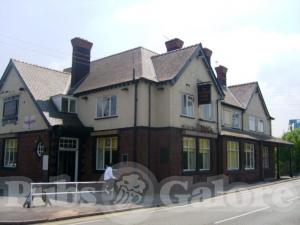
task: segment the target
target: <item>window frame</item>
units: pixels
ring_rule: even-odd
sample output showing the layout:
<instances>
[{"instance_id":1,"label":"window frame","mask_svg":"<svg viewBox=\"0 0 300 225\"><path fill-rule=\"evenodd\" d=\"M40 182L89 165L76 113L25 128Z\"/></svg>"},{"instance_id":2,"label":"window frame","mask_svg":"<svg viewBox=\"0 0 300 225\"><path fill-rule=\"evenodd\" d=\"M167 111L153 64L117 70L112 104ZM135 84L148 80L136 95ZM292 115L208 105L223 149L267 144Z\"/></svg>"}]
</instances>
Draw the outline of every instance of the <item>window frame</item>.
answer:
<instances>
[{"instance_id":1,"label":"window frame","mask_svg":"<svg viewBox=\"0 0 300 225\"><path fill-rule=\"evenodd\" d=\"M258 130L257 128L258 132L259 132L263 133L264 131L264 120L260 119L258 121ZM261 128L263 129L260 129Z\"/></svg>"},{"instance_id":2,"label":"window frame","mask_svg":"<svg viewBox=\"0 0 300 225\"><path fill-rule=\"evenodd\" d=\"M3 162L2 167L6 169L16 169L18 166L18 162L19 146L19 142L17 138L6 138L8 139L4 139L3 142L4 146L3 147ZM7 156L6 155L7 153L6 144L8 141L12 141L12 140L16 141L15 152L14 161L15 159L15 165L11 166L12 165L8 165L8 163L6 161ZM10 152L9 154L11 154ZM10 159L10 156L9 157Z\"/></svg>"},{"instance_id":3,"label":"window frame","mask_svg":"<svg viewBox=\"0 0 300 225\"><path fill-rule=\"evenodd\" d=\"M95 167L95 171L104 171L105 169L105 154L107 150L106 141L108 138L109 140L109 159L110 163L113 163L113 151L116 151L117 155L117 160L119 163L119 137L117 136L99 136L95 138ZM100 166L102 165L98 165L98 157L99 151L101 151L102 157L102 162L103 164L101 168ZM102 147L98 145L101 143L101 139L104 139L104 145L102 151L100 148ZM117 147L113 148L113 141L114 137L116 140L116 146Z\"/></svg>"},{"instance_id":4,"label":"window frame","mask_svg":"<svg viewBox=\"0 0 300 225\"><path fill-rule=\"evenodd\" d=\"M197 169L197 148L196 137L186 136L185 135L182 139L183 144L182 153L183 155L186 151L187 153L187 168L184 168L185 162L183 161L182 167L182 171L185 172L195 172ZM185 141L184 139L193 139L194 141L194 146L193 151L189 150L184 150L190 148L189 143L187 144L189 145L185 146ZM194 156L194 160L193 160L195 165L193 169L192 167L191 169L192 165L189 165L190 161L189 159L191 156L193 152ZM184 160L184 157L181 159ZM188 142L190 141L188 140L186 141Z\"/></svg>"},{"instance_id":5,"label":"window frame","mask_svg":"<svg viewBox=\"0 0 300 225\"><path fill-rule=\"evenodd\" d=\"M246 143L245 142L244 147L245 162L244 169L247 170L255 170L255 145L252 143ZM248 168L247 162L249 156L249 165L250 165ZM251 149L246 148L249 146L251 146Z\"/></svg>"},{"instance_id":6,"label":"window frame","mask_svg":"<svg viewBox=\"0 0 300 225\"><path fill-rule=\"evenodd\" d=\"M96 100L96 119L102 119L107 118L116 117L118 116L117 103L117 95L112 95L108 96L98 97ZM109 100L108 107L108 112L109 112L107 116L104 115L104 111L106 107L105 105L105 101L106 101ZM112 106L113 108L112 102L112 98L115 98L115 114L112 114ZM101 116L99 112L98 113L98 109L100 109L100 105L99 107L98 104L101 104Z\"/></svg>"},{"instance_id":7,"label":"window frame","mask_svg":"<svg viewBox=\"0 0 300 225\"><path fill-rule=\"evenodd\" d=\"M208 103L210 104L203 104L202 107L202 116L201 116L203 120L212 121L214 121L214 108L212 103ZM208 112L208 117L206 117L206 109Z\"/></svg>"},{"instance_id":8,"label":"window frame","mask_svg":"<svg viewBox=\"0 0 300 225\"><path fill-rule=\"evenodd\" d=\"M195 97L193 95L185 93L182 93L181 98L181 116L192 118L196 117L195 116ZM191 110L187 110L189 109L189 102L193 103L191 105ZM188 114L188 111L192 112L191 113L191 115Z\"/></svg>"},{"instance_id":9,"label":"window frame","mask_svg":"<svg viewBox=\"0 0 300 225\"><path fill-rule=\"evenodd\" d=\"M226 141L227 161L227 170L230 171L236 171L240 169L240 143L237 141L229 140L227 141ZM229 167L229 163L231 159L230 160L229 155L230 151L231 153L233 152L237 154L237 167ZM237 144L237 148L236 149L232 149L229 147L233 147L228 143L233 143Z\"/></svg>"},{"instance_id":10,"label":"window frame","mask_svg":"<svg viewBox=\"0 0 300 225\"><path fill-rule=\"evenodd\" d=\"M198 170L201 171L207 171L211 170L211 149L212 145L211 143L211 139L207 138L200 137L199 139L198 137L198 147L199 161L199 165ZM204 154L200 152L204 150L208 151L207 152L208 160L207 162L208 168L204 168L203 164L204 165L205 164L204 161L204 157L202 157L202 168L200 168L201 162L200 163L201 158L201 154ZM206 145L206 148L202 148L201 144L201 140L203 140L207 141L208 145L208 148Z\"/></svg>"},{"instance_id":11,"label":"window frame","mask_svg":"<svg viewBox=\"0 0 300 225\"><path fill-rule=\"evenodd\" d=\"M249 129L251 131L256 131L256 118L257 117L253 116L250 115L248 119ZM253 122L254 126L254 127L252 130L251 121Z\"/></svg>"},{"instance_id":12,"label":"window frame","mask_svg":"<svg viewBox=\"0 0 300 225\"><path fill-rule=\"evenodd\" d=\"M60 106L60 111L64 113L69 113L76 114L77 112L77 102L75 98L72 98L68 96L63 96L61 97ZM68 107L67 111L63 110L63 100L67 100L67 109ZM75 105L74 110L76 111L72 112L71 111L71 101L74 101Z\"/></svg>"},{"instance_id":13,"label":"window frame","mask_svg":"<svg viewBox=\"0 0 300 225\"><path fill-rule=\"evenodd\" d=\"M270 154L269 147L267 146L263 146L263 169L270 169Z\"/></svg>"},{"instance_id":14,"label":"window frame","mask_svg":"<svg viewBox=\"0 0 300 225\"><path fill-rule=\"evenodd\" d=\"M20 96L18 95L14 95L16 96L12 96L4 98L3 103L2 120L3 121L12 121L14 122L18 120L19 108L19 102ZM16 106L15 107L15 113L10 115L5 115L6 104L11 103L11 102L15 102Z\"/></svg>"}]
</instances>

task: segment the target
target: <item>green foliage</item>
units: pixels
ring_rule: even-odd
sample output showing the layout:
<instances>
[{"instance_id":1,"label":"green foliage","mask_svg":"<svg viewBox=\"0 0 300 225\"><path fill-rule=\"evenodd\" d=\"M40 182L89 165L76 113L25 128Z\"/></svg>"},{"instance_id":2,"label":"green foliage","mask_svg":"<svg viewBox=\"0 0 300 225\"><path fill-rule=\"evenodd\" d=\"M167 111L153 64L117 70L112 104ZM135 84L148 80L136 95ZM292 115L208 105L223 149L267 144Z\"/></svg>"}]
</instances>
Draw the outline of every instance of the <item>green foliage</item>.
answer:
<instances>
[{"instance_id":1,"label":"green foliage","mask_svg":"<svg viewBox=\"0 0 300 225\"><path fill-rule=\"evenodd\" d=\"M282 138L283 139L290 142L294 143L294 145L290 148L292 149L293 169L294 172L300 172L300 130L299 128L285 133ZM285 170L281 172L285 172L287 166L286 165L289 160L289 152L287 151L281 151L279 152L280 166Z\"/></svg>"}]
</instances>

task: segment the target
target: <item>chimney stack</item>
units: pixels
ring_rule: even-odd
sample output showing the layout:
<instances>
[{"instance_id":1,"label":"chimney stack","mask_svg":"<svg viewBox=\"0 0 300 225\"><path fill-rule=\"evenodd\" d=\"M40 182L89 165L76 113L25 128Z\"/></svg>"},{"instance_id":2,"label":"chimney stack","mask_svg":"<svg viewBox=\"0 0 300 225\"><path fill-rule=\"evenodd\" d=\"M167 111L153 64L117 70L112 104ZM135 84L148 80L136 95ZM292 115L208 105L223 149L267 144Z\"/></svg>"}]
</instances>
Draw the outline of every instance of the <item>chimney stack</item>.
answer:
<instances>
[{"instance_id":1,"label":"chimney stack","mask_svg":"<svg viewBox=\"0 0 300 225\"><path fill-rule=\"evenodd\" d=\"M207 48L203 48L204 52L205 55L208 60L209 64L211 64L211 62L212 50L211 50Z\"/></svg>"},{"instance_id":2,"label":"chimney stack","mask_svg":"<svg viewBox=\"0 0 300 225\"><path fill-rule=\"evenodd\" d=\"M177 38L170 40L165 42L165 45L167 49L167 52L173 51L174 50L181 49L184 43L183 41Z\"/></svg>"},{"instance_id":3,"label":"chimney stack","mask_svg":"<svg viewBox=\"0 0 300 225\"><path fill-rule=\"evenodd\" d=\"M223 86L227 86L227 82L226 75L228 69L225 67L221 65L215 68L217 75L217 79L219 83Z\"/></svg>"},{"instance_id":4,"label":"chimney stack","mask_svg":"<svg viewBox=\"0 0 300 225\"><path fill-rule=\"evenodd\" d=\"M90 42L86 40L76 37L71 40L71 41L73 48L72 60L71 79L71 88L72 88L90 72L90 56L91 50L93 43Z\"/></svg>"}]
</instances>

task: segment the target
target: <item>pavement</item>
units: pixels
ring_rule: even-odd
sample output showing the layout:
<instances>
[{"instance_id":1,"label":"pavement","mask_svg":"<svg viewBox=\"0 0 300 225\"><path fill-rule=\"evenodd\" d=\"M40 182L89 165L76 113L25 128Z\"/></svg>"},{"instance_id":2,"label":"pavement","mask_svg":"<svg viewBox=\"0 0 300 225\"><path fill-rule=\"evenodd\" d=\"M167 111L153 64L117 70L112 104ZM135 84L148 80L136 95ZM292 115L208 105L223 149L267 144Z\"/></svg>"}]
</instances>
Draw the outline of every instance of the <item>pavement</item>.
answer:
<instances>
[{"instance_id":1,"label":"pavement","mask_svg":"<svg viewBox=\"0 0 300 225\"><path fill-rule=\"evenodd\" d=\"M264 196L260 195L263 189L270 189L272 192L272 188L290 185L296 190L297 194L290 197L290 199L296 198L294 202L298 204L298 190L300 190L300 177L296 177L288 179L287 178L276 181L269 181L246 185L242 185L229 184L223 192L218 193L219 196L199 202L199 199L190 204L183 203L174 205L157 207L158 203L150 204L116 204L112 205L107 202L103 204L93 203L83 203L77 204L66 201L52 201L53 205L45 207L41 199L37 197L34 201L34 207L30 208L23 208L24 198L11 197L9 203L7 197L0 197L0 224L27 224L51 222L55 221L60 224L119 224L165 224L166 219L168 220L167 224L210 224L213 220L228 224L229 221L222 222L222 218L229 218L236 214L240 215L249 213L259 213L260 210L272 213L272 206L266 205L261 206L229 207L222 205L215 205L219 198L223 201L221 198L227 196L233 196L237 193L248 196L250 191L259 195L256 199L265 199L270 202L273 197L268 195ZM294 211L290 211L290 218L295 218ZM300 223L300 214L296 219ZM268 224L259 222L251 224ZM236 197L228 197L228 199L236 199ZM286 223L277 223L280 224L288 224ZM279 214L284 218L284 215Z\"/></svg>"}]
</instances>

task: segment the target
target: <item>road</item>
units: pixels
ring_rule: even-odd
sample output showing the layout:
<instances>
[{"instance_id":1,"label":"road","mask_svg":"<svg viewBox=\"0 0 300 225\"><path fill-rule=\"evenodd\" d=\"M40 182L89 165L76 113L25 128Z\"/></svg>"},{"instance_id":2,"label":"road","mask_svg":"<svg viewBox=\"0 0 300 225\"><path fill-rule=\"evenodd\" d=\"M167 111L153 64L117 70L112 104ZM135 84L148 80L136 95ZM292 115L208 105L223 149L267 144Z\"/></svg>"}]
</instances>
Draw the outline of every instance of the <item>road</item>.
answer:
<instances>
[{"instance_id":1,"label":"road","mask_svg":"<svg viewBox=\"0 0 300 225\"><path fill-rule=\"evenodd\" d=\"M101 224L110 225L127 224L164 225L168 224L173 225L206 225L210 224L233 225L300 225L300 179L290 181L237 193L220 196L200 202L184 205L179 205L163 207L143 209L119 213L68 220L64 221L60 221L47 224L52 224L101 225Z\"/></svg>"}]
</instances>

